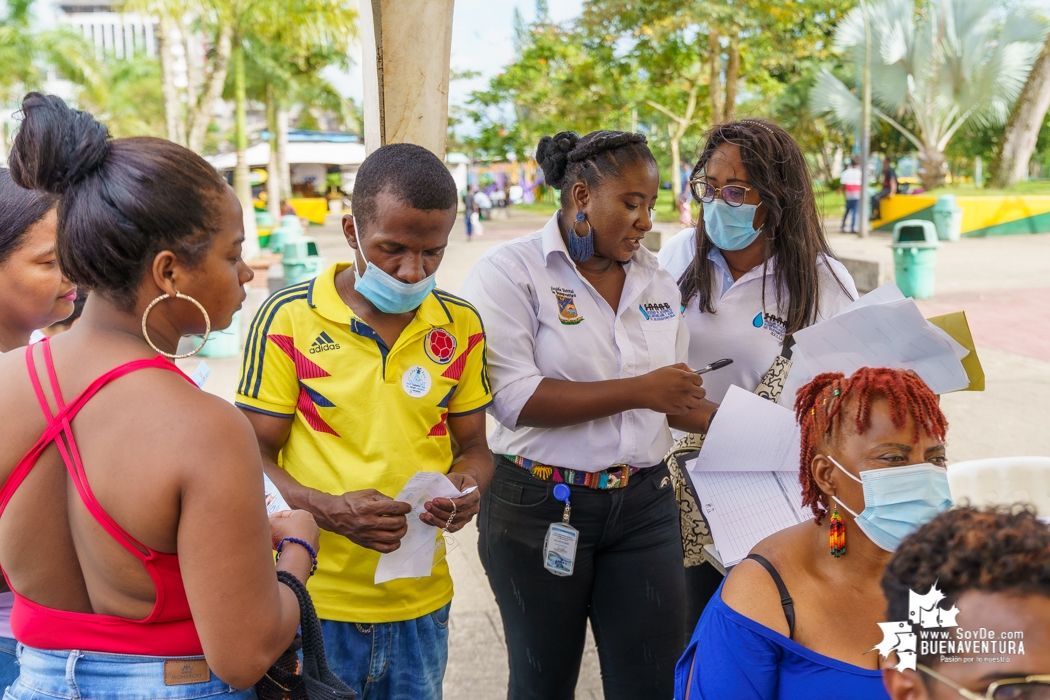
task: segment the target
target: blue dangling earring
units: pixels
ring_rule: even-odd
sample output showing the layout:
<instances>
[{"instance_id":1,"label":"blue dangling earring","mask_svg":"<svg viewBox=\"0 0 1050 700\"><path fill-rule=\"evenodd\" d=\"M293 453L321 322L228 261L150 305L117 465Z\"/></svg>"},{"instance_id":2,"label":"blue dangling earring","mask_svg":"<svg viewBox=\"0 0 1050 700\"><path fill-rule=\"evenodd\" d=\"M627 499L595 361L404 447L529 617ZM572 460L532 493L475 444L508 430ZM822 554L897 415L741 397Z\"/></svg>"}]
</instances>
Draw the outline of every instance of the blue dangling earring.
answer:
<instances>
[{"instance_id":1,"label":"blue dangling earring","mask_svg":"<svg viewBox=\"0 0 1050 700\"><path fill-rule=\"evenodd\" d=\"M591 258L594 254L594 230L582 212L578 212L576 216L576 220L570 230L568 237L568 246L570 257L577 262L583 262ZM576 226L580 223L586 223L588 228L588 233L582 236L576 234Z\"/></svg>"}]
</instances>

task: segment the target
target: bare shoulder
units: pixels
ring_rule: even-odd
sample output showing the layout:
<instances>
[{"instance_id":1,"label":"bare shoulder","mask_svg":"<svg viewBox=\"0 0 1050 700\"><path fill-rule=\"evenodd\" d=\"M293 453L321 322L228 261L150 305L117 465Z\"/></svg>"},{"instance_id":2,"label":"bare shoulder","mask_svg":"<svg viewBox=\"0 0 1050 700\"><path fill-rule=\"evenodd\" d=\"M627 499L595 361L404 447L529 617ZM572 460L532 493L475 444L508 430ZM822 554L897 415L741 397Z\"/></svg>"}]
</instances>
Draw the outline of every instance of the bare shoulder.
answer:
<instances>
[{"instance_id":1,"label":"bare shoulder","mask_svg":"<svg viewBox=\"0 0 1050 700\"><path fill-rule=\"evenodd\" d=\"M770 573L760 563L746 558L735 566L729 574L722 589L722 601L733 610L748 618L785 636L789 636L789 630L778 589ZM752 549L752 553L761 555L770 562L785 581L797 577L797 570L802 564L804 556L804 538L808 535L803 529L810 523L805 523L784 530L764 539Z\"/></svg>"},{"instance_id":2,"label":"bare shoulder","mask_svg":"<svg viewBox=\"0 0 1050 700\"><path fill-rule=\"evenodd\" d=\"M172 466L187 476L199 477L221 464L223 468L217 471L227 474L243 474L245 469L261 469L261 460L254 432L246 417L235 406L219 397L200 390L180 376L166 373L158 377L141 377L153 391L141 396L142 418L148 435L153 435L151 448L159 454L167 453L175 457Z\"/></svg>"}]
</instances>

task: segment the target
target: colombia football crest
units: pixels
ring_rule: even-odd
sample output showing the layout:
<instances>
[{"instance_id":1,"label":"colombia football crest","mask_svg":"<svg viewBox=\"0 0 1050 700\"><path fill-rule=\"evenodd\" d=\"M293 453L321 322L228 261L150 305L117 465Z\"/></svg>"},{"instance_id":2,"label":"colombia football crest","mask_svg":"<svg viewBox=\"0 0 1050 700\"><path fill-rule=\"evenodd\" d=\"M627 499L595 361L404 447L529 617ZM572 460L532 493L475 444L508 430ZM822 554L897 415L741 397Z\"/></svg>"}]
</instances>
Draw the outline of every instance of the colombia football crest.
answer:
<instances>
[{"instance_id":1,"label":"colombia football crest","mask_svg":"<svg viewBox=\"0 0 1050 700\"><path fill-rule=\"evenodd\" d=\"M424 341L424 348L427 355L431 360L439 364L447 364L453 359L457 345L455 337L445 330L440 328L434 328L426 334Z\"/></svg>"}]
</instances>

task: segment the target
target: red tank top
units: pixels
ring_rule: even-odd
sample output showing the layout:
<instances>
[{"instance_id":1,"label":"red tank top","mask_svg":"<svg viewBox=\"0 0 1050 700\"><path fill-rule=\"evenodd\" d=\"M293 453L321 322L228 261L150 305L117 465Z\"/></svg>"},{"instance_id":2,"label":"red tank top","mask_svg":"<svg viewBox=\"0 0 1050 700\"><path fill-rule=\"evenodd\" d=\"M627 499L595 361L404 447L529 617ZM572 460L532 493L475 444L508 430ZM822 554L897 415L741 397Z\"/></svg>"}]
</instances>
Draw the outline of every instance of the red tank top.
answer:
<instances>
[{"instance_id":1,"label":"red tank top","mask_svg":"<svg viewBox=\"0 0 1050 700\"><path fill-rule=\"evenodd\" d=\"M57 415L52 414L38 376L30 347L26 351L26 361L35 392L48 422L48 427L29 452L18 464L0 490L0 514L46 448L54 441L82 501L99 524L129 552L142 562L155 587L156 595L155 605L147 617L137 620L108 615L64 611L44 607L21 595L11 587L15 597L11 618L12 631L19 642L34 648L54 650L79 650L138 655L183 656L202 655L202 647L194 625L182 580L177 555L155 551L138 543L105 512L91 491L71 428L71 421L89 400L109 382L137 370L152 368L172 371L192 382L173 363L162 357L126 363L100 376L69 404L64 403L57 379L48 340L41 341L45 361L58 409Z\"/></svg>"}]
</instances>

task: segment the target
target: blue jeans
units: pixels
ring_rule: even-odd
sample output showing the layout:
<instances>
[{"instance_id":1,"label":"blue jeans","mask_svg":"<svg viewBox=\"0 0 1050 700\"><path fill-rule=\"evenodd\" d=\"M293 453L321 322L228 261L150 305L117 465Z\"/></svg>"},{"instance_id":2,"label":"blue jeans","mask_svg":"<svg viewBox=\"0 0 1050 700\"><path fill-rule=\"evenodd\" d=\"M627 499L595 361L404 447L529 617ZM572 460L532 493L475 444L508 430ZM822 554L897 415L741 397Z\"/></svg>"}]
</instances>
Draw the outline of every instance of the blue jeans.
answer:
<instances>
[{"instance_id":1,"label":"blue jeans","mask_svg":"<svg viewBox=\"0 0 1050 700\"><path fill-rule=\"evenodd\" d=\"M207 681L172 685L165 685L165 662L203 660L203 656L172 659L163 657L114 654L91 652L42 650L19 645L18 654L20 673L18 680L4 692L4 700L54 700L58 698L104 700L137 700L141 698L160 700L182 700L221 697L225 700L255 700L255 690L238 691L220 680L211 672Z\"/></svg>"},{"instance_id":2,"label":"blue jeans","mask_svg":"<svg viewBox=\"0 0 1050 700\"><path fill-rule=\"evenodd\" d=\"M4 637L0 637L0 691L13 684L19 675L19 666L16 657L16 648L18 643L15 639Z\"/></svg>"},{"instance_id":3,"label":"blue jeans","mask_svg":"<svg viewBox=\"0 0 1050 700\"><path fill-rule=\"evenodd\" d=\"M849 230L852 232L856 230L856 225L859 208L859 199L845 199L845 213L840 227L844 232L846 229L846 223L847 219L850 219L850 226Z\"/></svg>"},{"instance_id":4,"label":"blue jeans","mask_svg":"<svg viewBox=\"0 0 1050 700\"><path fill-rule=\"evenodd\" d=\"M415 619L400 622L367 624L321 620L327 659L332 671L356 692L359 700L440 700L442 696L442 683L448 656L448 634L450 603L438 610Z\"/></svg>"}]
</instances>

